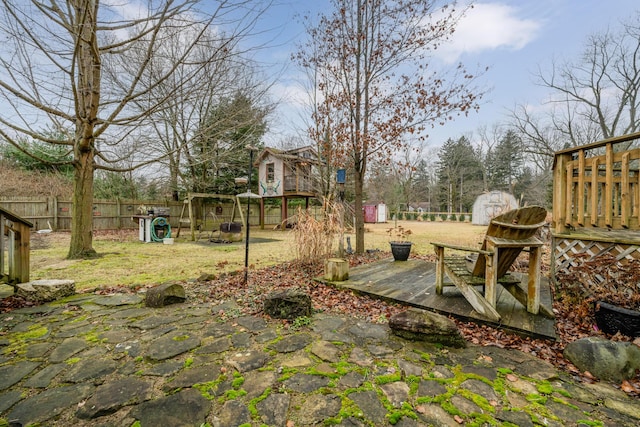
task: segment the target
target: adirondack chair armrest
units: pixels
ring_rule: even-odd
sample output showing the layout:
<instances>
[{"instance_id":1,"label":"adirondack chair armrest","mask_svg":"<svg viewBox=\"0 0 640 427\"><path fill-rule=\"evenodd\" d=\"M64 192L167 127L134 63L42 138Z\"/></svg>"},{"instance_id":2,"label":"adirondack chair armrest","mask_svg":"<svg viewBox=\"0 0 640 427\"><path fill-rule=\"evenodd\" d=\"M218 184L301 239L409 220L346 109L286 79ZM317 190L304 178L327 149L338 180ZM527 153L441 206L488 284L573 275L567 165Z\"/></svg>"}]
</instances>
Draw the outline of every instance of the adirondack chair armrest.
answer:
<instances>
[{"instance_id":1,"label":"adirondack chair armrest","mask_svg":"<svg viewBox=\"0 0 640 427\"><path fill-rule=\"evenodd\" d=\"M545 221L535 224L517 224L502 222L503 221L492 220L491 223L495 225L518 230L536 230L544 226L546 223Z\"/></svg>"},{"instance_id":2,"label":"adirondack chair armrest","mask_svg":"<svg viewBox=\"0 0 640 427\"><path fill-rule=\"evenodd\" d=\"M437 242L431 242L432 245L437 248L439 247L444 248L463 251L467 252L471 252L478 253L484 255L492 255L493 253L494 252L483 250L478 248L474 248L457 245L448 244Z\"/></svg>"},{"instance_id":3,"label":"adirondack chair armrest","mask_svg":"<svg viewBox=\"0 0 640 427\"><path fill-rule=\"evenodd\" d=\"M530 237L525 239L513 239L499 238L491 236L487 236L486 239L491 242L492 242L495 247L510 248L538 247L543 246L543 242L534 237Z\"/></svg>"}]
</instances>

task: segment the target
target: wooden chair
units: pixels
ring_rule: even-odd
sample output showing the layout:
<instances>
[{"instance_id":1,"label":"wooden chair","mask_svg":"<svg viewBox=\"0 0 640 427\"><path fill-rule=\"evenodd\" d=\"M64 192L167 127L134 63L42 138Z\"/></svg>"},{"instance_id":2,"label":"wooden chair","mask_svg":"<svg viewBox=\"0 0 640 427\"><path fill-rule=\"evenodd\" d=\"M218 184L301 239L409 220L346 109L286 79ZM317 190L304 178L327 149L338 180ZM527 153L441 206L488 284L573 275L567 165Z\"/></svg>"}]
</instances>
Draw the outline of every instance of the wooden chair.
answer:
<instances>
[{"instance_id":1,"label":"wooden chair","mask_svg":"<svg viewBox=\"0 0 640 427\"><path fill-rule=\"evenodd\" d=\"M439 243L433 243L437 257L436 278L436 294L441 295L443 291L445 273L459 290L475 310L493 321L500 321L500 316L496 309L496 290L499 283L532 313L538 314L540 310L540 266L542 242L535 237L536 232L544 225L547 212L543 207L533 206L513 210L494 218L489 225L482 246L477 249ZM529 248L528 284L525 289L518 279L508 274L509 269L519 255L525 248ZM476 253L478 258L472 268L467 268L467 261L463 255L445 256L445 248L461 251ZM482 295L475 287L482 285L484 290Z\"/></svg>"}]
</instances>

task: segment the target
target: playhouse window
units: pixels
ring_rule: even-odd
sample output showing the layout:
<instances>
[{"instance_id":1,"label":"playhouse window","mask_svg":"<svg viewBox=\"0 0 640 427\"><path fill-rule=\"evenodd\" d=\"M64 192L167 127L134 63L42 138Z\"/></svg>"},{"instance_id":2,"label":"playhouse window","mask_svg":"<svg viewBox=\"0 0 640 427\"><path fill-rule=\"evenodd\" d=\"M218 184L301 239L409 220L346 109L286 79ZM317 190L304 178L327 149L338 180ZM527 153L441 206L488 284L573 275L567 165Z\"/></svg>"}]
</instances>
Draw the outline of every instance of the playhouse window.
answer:
<instances>
[{"instance_id":1,"label":"playhouse window","mask_svg":"<svg viewBox=\"0 0 640 427\"><path fill-rule=\"evenodd\" d=\"M275 181L275 167L274 163L268 163L266 166L266 178L267 182L271 182Z\"/></svg>"}]
</instances>

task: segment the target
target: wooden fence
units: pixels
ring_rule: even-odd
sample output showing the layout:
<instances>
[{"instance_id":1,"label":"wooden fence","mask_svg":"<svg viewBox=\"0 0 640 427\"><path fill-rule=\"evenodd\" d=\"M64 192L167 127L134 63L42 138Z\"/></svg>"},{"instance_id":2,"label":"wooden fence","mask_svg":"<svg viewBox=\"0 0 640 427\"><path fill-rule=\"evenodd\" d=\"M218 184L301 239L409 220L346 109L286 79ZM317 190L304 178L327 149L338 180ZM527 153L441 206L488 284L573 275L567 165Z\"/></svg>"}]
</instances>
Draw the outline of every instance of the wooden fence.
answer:
<instances>
[{"instance_id":1,"label":"wooden fence","mask_svg":"<svg viewBox=\"0 0 640 427\"><path fill-rule=\"evenodd\" d=\"M168 220L173 230L178 228L180 218L189 219L188 209L183 201L159 200L138 200L119 199L115 200L93 200L93 226L95 230L134 229L138 227L138 220L132 217L141 214L140 207L152 208L159 207L169 210ZM53 197L10 197L2 196L0 200L0 206L31 222L34 230L51 229L57 231L69 231L71 227L71 217L72 201ZM195 213L198 224L206 228L215 222L236 220L240 221L241 216L237 210L242 208L242 213L246 216L246 204L244 198L238 208L231 200L220 201L214 200L205 200L198 206ZM268 227L273 227L281 224L281 207L277 205L265 205L264 225ZM251 201L249 219L251 224L255 225L259 224L260 209L259 203ZM402 212L402 218L412 220L429 220L432 213ZM466 220L470 220L471 214L456 214L456 219L452 219L448 213L434 212L437 221L442 221L446 215L448 221L459 220L459 215L464 215ZM315 218L320 218L322 214L322 207L313 205L310 209ZM296 213L290 208L291 213Z\"/></svg>"},{"instance_id":2,"label":"wooden fence","mask_svg":"<svg viewBox=\"0 0 640 427\"><path fill-rule=\"evenodd\" d=\"M132 217L141 213L139 208L143 206L150 208L158 207L169 208L169 222L172 228L178 228L180 216L188 219L188 211L182 201L160 200L136 200L119 199L115 200L93 200L93 225L95 230L134 229L138 227L138 221ZM51 229L58 231L67 231L71 229L71 221L72 201L51 197L34 198L30 197L0 197L0 206L33 223L33 230ZM240 221L236 206L236 212L233 216L234 204L230 201L219 202L214 200L207 200L199 204L195 215L199 224L212 220L212 212L216 215L218 220L230 221L232 217ZM264 222L268 226L274 226L281 223L281 210L280 206L266 205ZM259 224L260 209L258 202L251 202L249 219L251 224ZM321 207L311 207L312 211L317 218L321 212ZM243 200L241 208L246 215L246 205Z\"/></svg>"},{"instance_id":3,"label":"wooden fence","mask_svg":"<svg viewBox=\"0 0 640 427\"><path fill-rule=\"evenodd\" d=\"M581 227L587 228L592 227L614 229L638 229L640 212L640 148L636 148L640 139L640 132L556 152L554 164L553 200L553 212L555 232L562 233Z\"/></svg>"}]
</instances>

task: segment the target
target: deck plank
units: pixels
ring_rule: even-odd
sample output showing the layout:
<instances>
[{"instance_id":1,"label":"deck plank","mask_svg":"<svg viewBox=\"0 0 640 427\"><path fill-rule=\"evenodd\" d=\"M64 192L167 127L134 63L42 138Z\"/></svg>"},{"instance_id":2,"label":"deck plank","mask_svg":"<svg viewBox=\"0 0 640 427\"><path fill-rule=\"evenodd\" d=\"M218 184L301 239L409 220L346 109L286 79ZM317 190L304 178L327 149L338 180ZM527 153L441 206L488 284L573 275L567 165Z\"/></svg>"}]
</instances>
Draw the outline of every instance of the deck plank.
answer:
<instances>
[{"instance_id":1,"label":"deck plank","mask_svg":"<svg viewBox=\"0 0 640 427\"><path fill-rule=\"evenodd\" d=\"M435 263L414 259L402 262L386 259L377 262L350 268L348 280L341 282L329 282L320 277L318 281L372 296L455 317L461 320L507 329L513 332L536 338L556 339L555 328L555 321L540 314L536 315L527 312L525 307L499 285L497 298L496 309L502 318L500 322L494 322L476 312L457 289L453 286L445 286L443 295L437 295L435 289ZM552 305L550 287L547 279L543 277L541 281L541 303L550 308Z\"/></svg>"}]
</instances>

